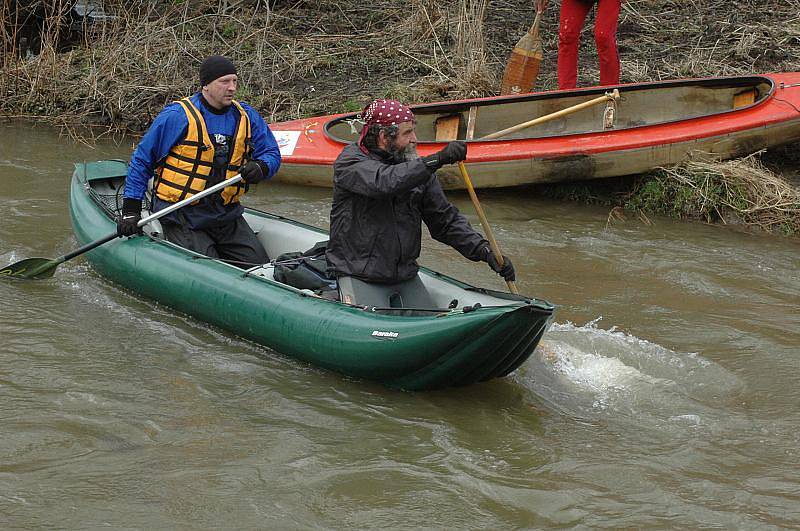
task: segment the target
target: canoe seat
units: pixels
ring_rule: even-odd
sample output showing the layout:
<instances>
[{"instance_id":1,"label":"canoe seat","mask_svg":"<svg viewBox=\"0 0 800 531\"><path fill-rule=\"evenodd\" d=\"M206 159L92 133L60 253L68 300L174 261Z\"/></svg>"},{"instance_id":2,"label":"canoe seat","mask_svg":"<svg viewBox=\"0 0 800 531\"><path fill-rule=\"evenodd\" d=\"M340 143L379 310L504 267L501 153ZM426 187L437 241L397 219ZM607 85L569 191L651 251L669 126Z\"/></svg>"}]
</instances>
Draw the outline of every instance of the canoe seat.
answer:
<instances>
[{"instance_id":1,"label":"canoe seat","mask_svg":"<svg viewBox=\"0 0 800 531\"><path fill-rule=\"evenodd\" d=\"M435 136L437 142L457 140L461 121L461 114L454 114L440 117L435 120Z\"/></svg>"},{"instance_id":2,"label":"canoe seat","mask_svg":"<svg viewBox=\"0 0 800 531\"><path fill-rule=\"evenodd\" d=\"M382 284L368 283L352 277L339 277L339 289L342 300L350 304L382 308L419 308L432 309L437 308L420 277L417 276L410 280L394 284Z\"/></svg>"},{"instance_id":3,"label":"canoe seat","mask_svg":"<svg viewBox=\"0 0 800 531\"><path fill-rule=\"evenodd\" d=\"M463 125L462 114L453 114L439 117L434 121L435 131L435 140L441 142L448 142L458 139L462 128L464 129L463 134L463 138L468 141L473 139L476 122L477 111L478 107L474 105L469 108L466 125Z\"/></svg>"},{"instance_id":4,"label":"canoe seat","mask_svg":"<svg viewBox=\"0 0 800 531\"><path fill-rule=\"evenodd\" d=\"M327 234L310 232L304 228L285 223L280 220L272 220L255 216L245 212L245 219L251 227L270 258L274 258L282 254L292 252L303 252L312 247L319 241L327 238Z\"/></svg>"},{"instance_id":5,"label":"canoe seat","mask_svg":"<svg viewBox=\"0 0 800 531\"><path fill-rule=\"evenodd\" d=\"M753 104L756 100L756 88L749 88L749 89L742 91L738 93L734 94L733 101L733 108L737 108L748 105Z\"/></svg>"}]
</instances>

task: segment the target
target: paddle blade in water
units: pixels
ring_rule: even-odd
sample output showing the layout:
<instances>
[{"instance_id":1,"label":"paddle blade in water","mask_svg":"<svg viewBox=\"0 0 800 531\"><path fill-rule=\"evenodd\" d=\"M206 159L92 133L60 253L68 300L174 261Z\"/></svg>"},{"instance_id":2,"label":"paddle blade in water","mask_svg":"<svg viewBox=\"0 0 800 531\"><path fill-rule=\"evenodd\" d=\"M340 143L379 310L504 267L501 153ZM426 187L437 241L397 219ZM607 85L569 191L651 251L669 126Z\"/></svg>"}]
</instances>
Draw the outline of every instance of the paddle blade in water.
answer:
<instances>
[{"instance_id":1,"label":"paddle blade in water","mask_svg":"<svg viewBox=\"0 0 800 531\"><path fill-rule=\"evenodd\" d=\"M24 279L43 279L52 277L57 267L61 262L60 260L44 258L30 258L12 264L0 269L0 277Z\"/></svg>"}]
</instances>

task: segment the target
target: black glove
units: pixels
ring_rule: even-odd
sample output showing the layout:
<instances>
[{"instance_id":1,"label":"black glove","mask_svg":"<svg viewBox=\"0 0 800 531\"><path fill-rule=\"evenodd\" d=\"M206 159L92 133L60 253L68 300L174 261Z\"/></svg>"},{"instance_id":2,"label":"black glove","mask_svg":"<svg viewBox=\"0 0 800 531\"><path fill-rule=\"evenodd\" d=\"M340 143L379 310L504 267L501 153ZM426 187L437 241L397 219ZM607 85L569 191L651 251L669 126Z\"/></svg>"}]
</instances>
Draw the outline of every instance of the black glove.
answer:
<instances>
[{"instance_id":1,"label":"black glove","mask_svg":"<svg viewBox=\"0 0 800 531\"><path fill-rule=\"evenodd\" d=\"M241 167L240 172L244 181L248 184L255 184L263 180L267 174L262 162L254 160L251 160Z\"/></svg>"},{"instance_id":2,"label":"black glove","mask_svg":"<svg viewBox=\"0 0 800 531\"><path fill-rule=\"evenodd\" d=\"M490 268L501 276L507 281L515 281L515 270L513 265L509 258L503 255L503 265L501 266L496 259L494 254L489 247L486 247L484 253L484 260L489 264Z\"/></svg>"},{"instance_id":3,"label":"black glove","mask_svg":"<svg viewBox=\"0 0 800 531\"><path fill-rule=\"evenodd\" d=\"M466 159L467 151L467 144L463 141L451 141L443 149L433 154L422 158L427 167L433 171L437 170L442 166L448 164L452 164Z\"/></svg>"},{"instance_id":4,"label":"black glove","mask_svg":"<svg viewBox=\"0 0 800 531\"><path fill-rule=\"evenodd\" d=\"M121 216L117 220L117 232L118 236L132 236L138 233L142 233L142 231L138 226L139 221L141 220L142 200L130 198L124 198Z\"/></svg>"}]
</instances>

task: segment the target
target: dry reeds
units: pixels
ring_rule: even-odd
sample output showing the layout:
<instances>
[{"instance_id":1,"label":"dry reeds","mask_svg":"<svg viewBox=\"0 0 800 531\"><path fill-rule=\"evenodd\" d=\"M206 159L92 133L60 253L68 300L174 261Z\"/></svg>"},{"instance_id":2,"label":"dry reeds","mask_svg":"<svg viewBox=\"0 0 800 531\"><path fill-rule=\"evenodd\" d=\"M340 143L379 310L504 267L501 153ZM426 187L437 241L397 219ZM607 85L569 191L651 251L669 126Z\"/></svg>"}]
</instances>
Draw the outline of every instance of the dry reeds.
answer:
<instances>
[{"instance_id":1,"label":"dry reeds","mask_svg":"<svg viewBox=\"0 0 800 531\"><path fill-rule=\"evenodd\" d=\"M411 27L423 27L425 31L413 30L416 34L424 37L427 41L415 41L424 48L418 51L407 50L405 46L401 46L401 53L425 68L412 84L417 90L408 94L407 101L422 101L434 99L459 99L492 95L497 91L497 77L488 61L485 23L489 2L485 0L463 0L447 3L425 0L411 3L415 7L406 23Z\"/></svg>"},{"instance_id":2,"label":"dry reeds","mask_svg":"<svg viewBox=\"0 0 800 531\"><path fill-rule=\"evenodd\" d=\"M245 45L250 37L255 41L266 28L250 24L258 14L259 23L269 19L269 10L258 7L237 11L224 1L215 12L207 13L202 6L169 4L159 6L151 2L118 2L111 2L116 18L104 24L84 25L79 40L74 38L67 48L63 42L64 16L72 2L49 2L42 27L40 48L30 57L17 53L6 59L0 90L6 96L0 104L0 110L8 116L51 120L60 125L77 125L125 131L142 131L165 103L197 89L197 64L210 53L222 53L243 57L233 50L253 50L254 45ZM274 50L268 48L268 56L259 66L275 62ZM17 43L16 38L7 27L4 42ZM247 66L254 55L251 51L242 63Z\"/></svg>"},{"instance_id":3,"label":"dry reeds","mask_svg":"<svg viewBox=\"0 0 800 531\"><path fill-rule=\"evenodd\" d=\"M272 121L359 108L371 97L390 96L411 102L493 95L498 90L500 75L514 43L533 21L533 3L528 0L377 0L369 5L347 1L282 2L211 0L176 2L161 0L105 0L106 11L119 17L111 24L83 28L83 34L66 46L60 27L71 1L57 0L50 2L4 2L0 14L3 55L0 76L0 113L141 132L164 103L196 89L196 66L210 52L232 55L242 74L242 98L256 106ZM623 4L618 36L623 81L632 81L797 69L800 52L800 0L764 0L755 11L750 0L679 1L626 0ZM559 0L553 0L543 19L541 31L545 51L537 89L555 89ZM19 32L27 16L22 4L41 4L41 43L32 58L18 52ZM590 14L581 43L580 85L595 84L598 77Z\"/></svg>"},{"instance_id":4,"label":"dry reeds","mask_svg":"<svg viewBox=\"0 0 800 531\"><path fill-rule=\"evenodd\" d=\"M483 24L489 0L462 0L444 5L430 0L416 0L409 3L385 2L365 11L360 4L321 1L279 9L262 2L251 3L210 0L188 3L108 0L105 8L117 16L113 21L96 27L84 26L83 34L66 46L61 30L71 2L58 0L37 16L41 21L41 44L31 58L17 52L17 20L32 15L5 6L0 15L5 23L0 31L6 51L0 81L0 112L7 116L46 120L65 126L77 125L117 131L142 131L165 103L197 90L197 66L204 57L215 52L228 55L239 65L242 97L264 113L270 121L290 119L316 113L332 113L344 107L359 108L371 97L390 96L410 102L446 98L488 95L494 92L495 79L486 60Z\"/></svg>"},{"instance_id":5,"label":"dry reeds","mask_svg":"<svg viewBox=\"0 0 800 531\"><path fill-rule=\"evenodd\" d=\"M800 233L800 190L785 179L765 167L761 161L759 152L743 158L721 162L713 160L702 154L698 154L679 165L662 169L657 177L673 200L672 206L679 202L686 217L701 217L710 222L739 223L769 231L790 234Z\"/></svg>"},{"instance_id":6,"label":"dry reeds","mask_svg":"<svg viewBox=\"0 0 800 531\"><path fill-rule=\"evenodd\" d=\"M622 4L617 37L621 62L621 77L623 82L633 82L709 76L747 74L800 69L800 0L660 0L626 0ZM533 21L533 2L499 0L492 3L487 15L487 47L490 63L502 69L511 47ZM543 40L544 56L536 88L540 90L556 89L556 75L559 1L552 1L542 21L541 36ZM599 71L593 33L593 12L586 23L581 39L578 78L579 86L590 86L599 83Z\"/></svg>"}]
</instances>

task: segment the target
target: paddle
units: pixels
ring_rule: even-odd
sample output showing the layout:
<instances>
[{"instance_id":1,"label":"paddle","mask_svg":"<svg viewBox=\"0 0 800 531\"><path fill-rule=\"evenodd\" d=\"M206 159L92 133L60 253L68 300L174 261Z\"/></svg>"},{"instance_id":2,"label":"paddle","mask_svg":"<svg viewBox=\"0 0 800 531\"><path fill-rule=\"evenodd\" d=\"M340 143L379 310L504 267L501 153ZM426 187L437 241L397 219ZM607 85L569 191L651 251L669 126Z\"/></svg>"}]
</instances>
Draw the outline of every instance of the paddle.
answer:
<instances>
[{"instance_id":1,"label":"paddle","mask_svg":"<svg viewBox=\"0 0 800 531\"><path fill-rule=\"evenodd\" d=\"M565 116L606 101L618 101L620 97L619 90L615 88L612 92L608 92L601 96L573 106L516 125L490 134L482 137L478 140L485 140L498 138L518 131L523 129Z\"/></svg>"},{"instance_id":2,"label":"paddle","mask_svg":"<svg viewBox=\"0 0 800 531\"><path fill-rule=\"evenodd\" d=\"M502 266L504 262L502 254L493 234L490 226L476 194L470 178L463 161L459 161L458 166L468 191L474 207L478 215L493 254L498 263ZM458 134L458 130L461 118L459 114L444 116L436 120L435 125L436 140L445 142L455 140ZM473 106L470 111L467 129L466 139L471 140L473 134L477 108ZM514 281L507 281L510 291L514 294L519 294Z\"/></svg>"},{"instance_id":3,"label":"paddle","mask_svg":"<svg viewBox=\"0 0 800 531\"><path fill-rule=\"evenodd\" d=\"M502 266L504 265L504 259L484 212L476 194L470 178L463 161L459 161L458 165L474 207L479 218L492 252L498 263ZM506 280L509 290L514 294L519 294L514 281Z\"/></svg>"},{"instance_id":4,"label":"paddle","mask_svg":"<svg viewBox=\"0 0 800 531\"><path fill-rule=\"evenodd\" d=\"M501 85L500 95L527 93L531 92L538 76L540 65L543 55L542 43L539 31L540 23L544 9L544 0L536 0L536 15L532 26L519 40L513 49L508 59Z\"/></svg>"},{"instance_id":5,"label":"paddle","mask_svg":"<svg viewBox=\"0 0 800 531\"><path fill-rule=\"evenodd\" d=\"M43 279L52 277L58 265L119 237L120 236L115 232L89 243L67 254L55 259L41 258L31 258L20 261L0 269L0 277L27 279ZM137 225L140 228L149 223L202 198L221 190L242 180L242 176L238 174L231 178L206 189L199 193L185 199L140 220Z\"/></svg>"}]
</instances>

